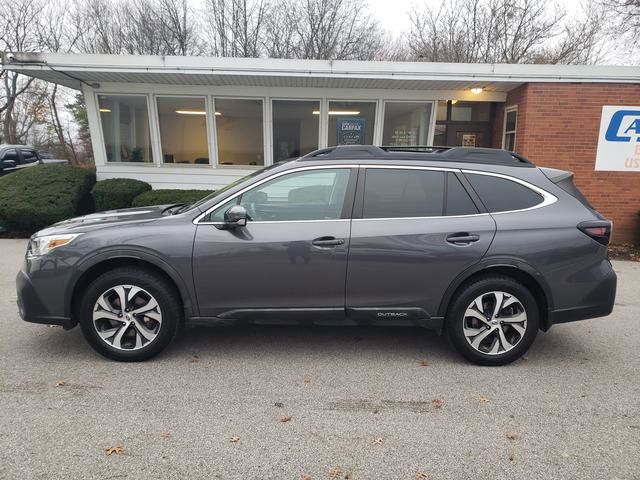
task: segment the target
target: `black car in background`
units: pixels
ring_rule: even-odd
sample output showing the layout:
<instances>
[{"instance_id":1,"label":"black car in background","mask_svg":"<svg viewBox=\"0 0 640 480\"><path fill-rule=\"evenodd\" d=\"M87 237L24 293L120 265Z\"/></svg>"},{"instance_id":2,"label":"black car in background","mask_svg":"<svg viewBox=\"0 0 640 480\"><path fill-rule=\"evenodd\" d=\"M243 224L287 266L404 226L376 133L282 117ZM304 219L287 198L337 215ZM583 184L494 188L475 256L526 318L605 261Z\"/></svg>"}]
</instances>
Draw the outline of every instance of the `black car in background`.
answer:
<instances>
[{"instance_id":1,"label":"black car in background","mask_svg":"<svg viewBox=\"0 0 640 480\"><path fill-rule=\"evenodd\" d=\"M0 175L41 164L56 163L68 163L64 160L51 158L46 158L34 147L26 145L16 145L0 144Z\"/></svg>"}]
</instances>

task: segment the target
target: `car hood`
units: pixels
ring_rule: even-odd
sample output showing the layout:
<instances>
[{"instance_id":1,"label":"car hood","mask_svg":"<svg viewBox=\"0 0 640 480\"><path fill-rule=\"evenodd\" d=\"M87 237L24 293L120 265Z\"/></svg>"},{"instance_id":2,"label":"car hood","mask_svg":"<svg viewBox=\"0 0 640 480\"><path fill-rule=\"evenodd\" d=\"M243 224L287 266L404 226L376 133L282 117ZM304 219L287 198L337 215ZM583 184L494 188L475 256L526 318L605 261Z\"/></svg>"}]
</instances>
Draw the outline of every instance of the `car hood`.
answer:
<instances>
[{"instance_id":1,"label":"car hood","mask_svg":"<svg viewBox=\"0 0 640 480\"><path fill-rule=\"evenodd\" d=\"M90 231L95 229L119 225L144 222L153 220L162 217L165 210L172 205L162 205L160 206L155 206L114 210L95 213L73 218L59 222L37 233L40 235L49 235L53 234Z\"/></svg>"}]
</instances>

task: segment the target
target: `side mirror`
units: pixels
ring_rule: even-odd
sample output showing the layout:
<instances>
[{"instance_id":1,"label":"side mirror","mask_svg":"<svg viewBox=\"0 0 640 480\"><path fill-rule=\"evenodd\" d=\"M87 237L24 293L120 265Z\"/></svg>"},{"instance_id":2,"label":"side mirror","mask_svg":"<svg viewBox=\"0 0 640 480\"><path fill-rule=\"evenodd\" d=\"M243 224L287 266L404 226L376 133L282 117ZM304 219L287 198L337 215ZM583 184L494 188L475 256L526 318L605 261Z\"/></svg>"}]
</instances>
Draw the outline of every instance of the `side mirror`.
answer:
<instances>
[{"instance_id":1,"label":"side mirror","mask_svg":"<svg viewBox=\"0 0 640 480\"><path fill-rule=\"evenodd\" d=\"M244 227L246 226L248 215L246 210L244 206L238 205L234 205L224 212L224 219L225 227L231 229L231 228Z\"/></svg>"}]
</instances>

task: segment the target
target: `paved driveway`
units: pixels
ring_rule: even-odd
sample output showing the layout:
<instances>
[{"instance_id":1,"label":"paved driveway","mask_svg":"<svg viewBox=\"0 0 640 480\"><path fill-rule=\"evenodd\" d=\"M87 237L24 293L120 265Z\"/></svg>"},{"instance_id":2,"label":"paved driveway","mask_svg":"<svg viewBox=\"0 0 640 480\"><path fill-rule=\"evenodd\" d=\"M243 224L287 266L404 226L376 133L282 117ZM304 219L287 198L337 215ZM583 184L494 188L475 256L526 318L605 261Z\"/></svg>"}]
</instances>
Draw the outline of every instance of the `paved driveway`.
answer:
<instances>
[{"instance_id":1,"label":"paved driveway","mask_svg":"<svg viewBox=\"0 0 640 480\"><path fill-rule=\"evenodd\" d=\"M119 364L101 358L86 345L79 331L27 324L19 320L15 303L14 275L21 264L25 241L1 240L0 245L0 415L0 478L24 480L34 478L124 479L143 478L271 479L332 478L373 479L461 479L640 478L640 263L616 262L620 289L615 313L608 318L558 326L539 336L526 358L507 367L489 368L470 365L451 352L443 339L421 329L263 327L189 330L157 360L139 364ZM105 448L122 446L122 454L106 455Z\"/></svg>"}]
</instances>

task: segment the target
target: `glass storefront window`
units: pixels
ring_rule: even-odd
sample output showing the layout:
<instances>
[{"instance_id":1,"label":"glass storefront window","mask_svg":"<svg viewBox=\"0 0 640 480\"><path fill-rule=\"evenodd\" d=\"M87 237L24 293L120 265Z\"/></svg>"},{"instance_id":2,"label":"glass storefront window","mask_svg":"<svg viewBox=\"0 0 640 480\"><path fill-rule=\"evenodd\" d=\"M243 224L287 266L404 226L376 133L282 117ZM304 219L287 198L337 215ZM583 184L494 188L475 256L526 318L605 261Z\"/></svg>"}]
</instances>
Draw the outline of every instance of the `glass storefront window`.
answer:
<instances>
[{"instance_id":1,"label":"glass storefront window","mask_svg":"<svg viewBox=\"0 0 640 480\"><path fill-rule=\"evenodd\" d=\"M205 98L173 97L157 97L157 104L160 132L160 139L162 147L162 157L164 163L185 164L209 164Z\"/></svg>"},{"instance_id":2,"label":"glass storefront window","mask_svg":"<svg viewBox=\"0 0 640 480\"><path fill-rule=\"evenodd\" d=\"M432 104L424 102L385 102L385 106L383 136L382 144L389 146L405 146L428 145L428 138L429 128L431 121L431 116Z\"/></svg>"},{"instance_id":3,"label":"glass storefront window","mask_svg":"<svg viewBox=\"0 0 640 480\"><path fill-rule=\"evenodd\" d=\"M320 106L319 101L279 100L273 100L272 105L273 129L273 161L276 162L290 158L304 155L318 148L319 126L319 114Z\"/></svg>"},{"instance_id":4,"label":"glass storefront window","mask_svg":"<svg viewBox=\"0 0 640 480\"><path fill-rule=\"evenodd\" d=\"M245 99L215 98L215 112L218 156L218 165L264 165L263 120L263 105L261 100Z\"/></svg>"},{"instance_id":5,"label":"glass storefront window","mask_svg":"<svg viewBox=\"0 0 640 480\"><path fill-rule=\"evenodd\" d=\"M451 121L463 122L480 121L488 121L490 118L490 102L465 102L459 101L455 103L452 102L451 111Z\"/></svg>"},{"instance_id":6,"label":"glass storefront window","mask_svg":"<svg viewBox=\"0 0 640 480\"><path fill-rule=\"evenodd\" d=\"M330 101L328 115L328 146L336 145L373 144L376 104L375 102L339 101Z\"/></svg>"},{"instance_id":7,"label":"glass storefront window","mask_svg":"<svg viewBox=\"0 0 640 480\"><path fill-rule=\"evenodd\" d=\"M142 95L97 95L107 161L112 162L149 162L153 161L146 96Z\"/></svg>"}]
</instances>

